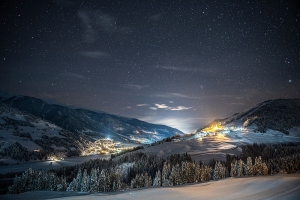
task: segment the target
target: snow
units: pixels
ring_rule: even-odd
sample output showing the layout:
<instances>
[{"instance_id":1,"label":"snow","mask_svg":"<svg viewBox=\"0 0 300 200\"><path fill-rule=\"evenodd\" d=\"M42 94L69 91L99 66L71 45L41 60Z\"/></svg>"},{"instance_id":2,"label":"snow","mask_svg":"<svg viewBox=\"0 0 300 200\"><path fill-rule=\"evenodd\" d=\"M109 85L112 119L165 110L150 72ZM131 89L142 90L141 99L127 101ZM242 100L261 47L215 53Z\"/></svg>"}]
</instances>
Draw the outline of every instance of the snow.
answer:
<instances>
[{"instance_id":1,"label":"snow","mask_svg":"<svg viewBox=\"0 0 300 200\"><path fill-rule=\"evenodd\" d=\"M168 156L172 154L182 153L186 152L190 154L193 159L197 161L202 161L206 162L213 158L218 158L218 160L224 160L226 157L226 153L237 154L241 153L237 149L236 145L234 145L231 139L226 137L219 138L212 136L207 136L207 137L191 139L181 141L177 142L168 142L161 144L153 146L146 147L140 151L150 154L155 154L159 156Z\"/></svg>"},{"instance_id":2,"label":"snow","mask_svg":"<svg viewBox=\"0 0 300 200\"><path fill-rule=\"evenodd\" d=\"M294 142L300 142L300 127L295 127L290 130L291 134L290 135L286 135L278 131L269 130L265 133L258 133L254 132L255 126L251 126L244 129L240 123L235 129L228 132L228 129L231 129L232 124L228 125L228 127L225 127L225 134L219 134L216 136L200 136L200 134L193 136L184 137L184 140L177 142L168 142L161 144L153 146L147 147L140 151L151 154L155 154L161 156L168 156L172 154L183 153L188 152L195 161L199 161L208 162L212 159L225 160L227 154L233 154L237 155L241 153L241 149L237 147L244 144L263 143L271 143Z\"/></svg>"},{"instance_id":3,"label":"snow","mask_svg":"<svg viewBox=\"0 0 300 200\"><path fill-rule=\"evenodd\" d=\"M299 199L300 193L300 174L277 174L279 175L267 176L246 177L240 178L229 178L216 181L211 181L197 184L193 184L169 187L163 187L135 189L111 193L104 193L88 194L80 192L62 192L40 191L32 192L16 195L8 195L2 196L3 200L9 199L12 200L21 198L26 199L57 199L66 200L73 199L92 200L96 199L111 200L121 199L125 200L138 199L148 200L159 199L170 200L189 199L193 200L204 199L208 200L211 199L221 200L238 199L283 199Z\"/></svg>"},{"instance_id":4,"label":"snow","mask_svg":"<svg viewBox=\"0 0 300 200\"><path fill-rule=\"evenodd\" d=\"M300 142L300 127L295 127L290 130L291 134L290 135L286 135L283 133L279 131L268 129L266 133L255 132L254 130L256 129L256 125L251 125L250 127L244 128L240 131L234 131L226 135L228 138L232 139L233 142L242 143L269 143L296 142Z\"/></svg>"}]
</instances>

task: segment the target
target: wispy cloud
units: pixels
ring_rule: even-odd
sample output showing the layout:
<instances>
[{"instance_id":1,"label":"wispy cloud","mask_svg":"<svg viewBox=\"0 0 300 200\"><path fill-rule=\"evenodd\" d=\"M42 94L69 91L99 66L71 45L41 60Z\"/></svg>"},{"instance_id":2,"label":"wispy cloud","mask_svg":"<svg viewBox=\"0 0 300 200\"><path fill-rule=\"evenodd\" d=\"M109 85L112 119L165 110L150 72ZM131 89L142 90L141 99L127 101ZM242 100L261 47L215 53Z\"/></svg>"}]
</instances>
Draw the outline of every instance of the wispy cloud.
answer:
<instances>
[{"instance_id":1,"label":"wispy cloud","mask_svg":"<svg viewBox=\"0 0 300 200\"><path fill-rule=\"evenodd\" d=\"M170 107L165 104L155 104L156 107L160 109L167 109Z\"/></svg>"},{"instance_id":2,"label":"wispy cloud","mask_svg":"<svg viewBox=\"0 0 300 200\"><path fill-rule=\"evenodd\" d=\"M153 96L163 98L177 98L194 99L208 99L225 98L233 98L238 95L230 94L219 94L215 95L207 94L203 94L200 96L192 96L179 93L174 93L162 92L158 92L151 95Z\"/></svg>"},{"instance_id":3,"label":"wispy cloud","mask_svg":"<svg viewBox=\"0 0 300 200\"><path fill-rule=\"evenodd\" d=\"M76 73L70 72L64 72L59 75L70 77L72 78L83 79L83 80L87 78L86 77L82 75Z\"/></svg>"},{"instance_id":4,"label":"wispy cloud","mask_svg":"<svg viewBox=\"0 0 300 200\"><path fill-rule=\"evenodd\" d=\"M188 110L192 108L192 107L178 106L176 107L170 107L170 110L178 111L183 110Z\"/></svg>"},{"instance_id":5,"label":"wispy cloud","mask_svg":"<svg viewBox=\"0 0 300 200\"><path fill-rule=\"evenodd\" d=\"M81 54L79 55L85 56L91 58L96 58L107 57L111 56L109 54L104 52L98 51L83 51L79 53Z\"/></svg>"},{"instance_id":6,"label":"wispy cloud","mask_svg":"<svg viewBox=\"0 0 300 200\"><path fill-rule=\"evenodd\" d=\"M186 95L179 93L172 93L164 92L166 93L162 92L158 92L153 95L157 97L168 98L172 98L177 97L181 98L194 99L199 99L202 97L192 96Z\"/></svg>"},{"instance_id":7,"label":"wispy cloud","mask_svg":"<svg viewBox=\"0 0 300 200\"><path fill-rule=\"evenodd\" d=\"M122 87L136 90L140 90L143 89L151 87L148 85L144 85L130 84L123 84Z\"/></svg>"},{"instance_id":8,"label":"wispy cloud","mask_svg":"<svg viewBox=\"0 0 300 200\"><path fill-rule=\"evenodd\" d=\"M193 107L180 106L172 107L165 104L155 104L156 108L159 109L170 110L175 111L188 110L192 108ZM150 107L150 109L152 108L154 107Z\"/></svg>"},{"instance_id":9,"label":"wispy cloud","mask_svg":"<svg viewBox=\"0 0 300 200\"><path fill-rule=\"evenodd\" d=\"M150 106L147 104L138 104L135 106L141 107Z\"/></svg>"}]
</instances>

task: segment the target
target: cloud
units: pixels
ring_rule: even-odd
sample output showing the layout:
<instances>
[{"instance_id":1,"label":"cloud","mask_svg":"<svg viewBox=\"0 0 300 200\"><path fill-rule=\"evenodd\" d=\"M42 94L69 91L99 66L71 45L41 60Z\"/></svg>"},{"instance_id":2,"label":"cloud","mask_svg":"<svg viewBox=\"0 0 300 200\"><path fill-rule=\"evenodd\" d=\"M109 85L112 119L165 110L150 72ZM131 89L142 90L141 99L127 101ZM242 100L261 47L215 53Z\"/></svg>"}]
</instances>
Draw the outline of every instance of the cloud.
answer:
<instances>
[{"instance_id":1,"label":"cloud","mask_svg":"<svg viewBox=\"0 0 300 200\"><path fill-rule=\"evenodd\" d=\"M236 96L241 96L239 95L230 94L226 94L208 95L204 94L200 96L191 96L179 93L160 92L158 92L151 95L152 96L163 98L177 98L194 99L210 99L227 98L234 98Z\"/></svg>"},{"instance_id":2,"label":"cloud","mask_svg":"<svg viewBox=\"0 0 300 200\"><path fill-rule=\"evenodd\" d=\"M172 98L177 97L181 98L194 99L200 99L201 97L194 96L190 96L179 93L174 93L162 92L158 92L154 94L154 96L164 98Z\"/></svg>"},{"instance_id":3,"label":"cloud","mask_svg":"<svg viewBox=\"0 0 300 200\"><path fill-rule=\"evenodd\" d=\"M149 85L144 85L130 84L123 84L122 87L131 89L138 90L144 89L150 87Z\"/></svg>"},{"instance_id":4,"label":"cloud","mask_svg":"<svg viewBox=\"0 0 300 200\"><path fill-rule=\"evenodd\" d=\"M165 104L155 104L156 108L159 109L170 110L175 111L188 110L192 108L192 107L181 106L173 107L169 106Z\"/></svg>"},{"instance_id":5,"label":"cloud","mask_svg":"<svg viewBox=\"0 0 300 200\"><path fill-rule=\"evenodd\" d=\"M138 104L135 106L142 107L148 106L148 104Z\"/></svg>"},{"instance_id":6,"label":"cloud","mask_svg":"<svg viewBox=\"0 0 300 200\"><path fill-rule=\"evenodd\" d=\"M86 77L82 75L76 73L70 72L63 72L65 73L61 73L60 75L70 77L72 78L83 79L83 80L87 78Z\"/></svg>"},{"instance_id":7,"label":"cloud","mask_svg":"<svg viewBox=\"0 0 300 200\"><path fill-rule=\"evenodd\" d=\"M157 107L148 107L152 110L157 110Z\"/></svg>"},{"instance_id":8,"label":"cloud","mask_svg":"<svg viewBox=\"0 0 300 200\"><path fill-rule=\"evenodd\" d=\"M178 111L183 110L188 110L192 108L192 107L178 106L176 107L171 107L170 110Z\"/></svg>"},{"instance_id":9,"label":"cloud","mask_svg":"<svg viewBox=\"0 0 300 200\"><path fill-rule=\"evenodd\" d=\"M156 107L160 109L167 109L170 107L165 104L155 104Z\"/></svg>"},{"instance_id":10,"label":"cloud","mask_svg":"<svg viewBox=\"0 0 300 200\"><path fill-rule=\"evenodd\" d=\"M105 53L106 52L96 51L84 51L80 52L80 54L81 55L91 58L96 58L105 57L109 57L109 54Z\"/></svg>"}]
</instances>

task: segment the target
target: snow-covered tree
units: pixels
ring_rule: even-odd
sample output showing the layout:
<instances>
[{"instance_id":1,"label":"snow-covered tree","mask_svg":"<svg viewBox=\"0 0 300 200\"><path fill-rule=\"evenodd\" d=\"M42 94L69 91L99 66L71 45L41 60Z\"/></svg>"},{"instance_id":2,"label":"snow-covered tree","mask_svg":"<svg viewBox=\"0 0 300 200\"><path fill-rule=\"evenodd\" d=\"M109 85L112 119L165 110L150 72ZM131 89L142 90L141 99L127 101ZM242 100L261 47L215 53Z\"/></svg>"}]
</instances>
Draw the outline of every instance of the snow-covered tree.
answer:
<instances>
[{"instance_id":1,"label":"snow-covered tree","mask_svg":"<svg viewBox=\"0 0 300 200\"><path fill-rule=\"evenodd\" d=\"M215 167L213 173L213 180L217 180L220 179L225 178L225 166L224 168L220 162L216 162L215 165Z\"/></svg>"},{"instance_id":2,"label":"snow-covered tree","mask_svg":"<svg viewBox=\"0 0 300 200\"><path fill-rule=\"evenodd\" d=\"M161 182L161 177L162 179L161 174L160 170L159 169L156 173L153 183L153 186L161 186L162 185Z\"/></svg>"},{"instance_id":3,"label":"snow-covered tree","mask_svg":"<svg viewBox=\"0 0 300 200\"><path fill-rule=\"evenodd\" d=\"M231 163L231 168L230 175L231 177L235 177L237 174L237 169L236 171L237 165L237 161L236 160L232 162Z\"/></svg>"},{"instance_id":4,"label":"snow-covered tree","mask_svg":"<svg viewBox=\"0 0 300 200\"><path fill-rule=\"evenodd\" d=\"M98 181L98 192L103 192L105 191L106 181L106 176L104 170L102 169L99 176Z\"/></svg>"},{"instance_id":5,"label":"snow-covered tree","mask_svg":"<svg viewBox=\"0 0 300 200\"><path fill-rule=\"evenodd\" d=\"M240 177L244 175L243 170L244 172L244 164L242 160L241 159L238 161L237 170L237 176Z\"/></svg>"},{"instance_id":6,"label":"snow-covered tree","mask_svg":"<svg viewBox=\"0 0 300 200\"><path fill-rule=\"evenodd\" d=\"M71 183L70 182L68 189L67 187L67 191L79 191L81 190L82 174L81 169L79 169L77 174L76 179L75 177Z\"/></svg>"},{"instance_id":7,"label":"snow-covered tree","mask_svg":"<svg viewBox=\"0 0 300 200\"><path fill-rule=\"evenodd\" d=\"M81 189L80 191L84 192L88 192L90 189L90 177L87 173L87 171L85 168L84 171L81 183Z\"/></svg>"},{"instance_id":8,"label":"snow-covered tree","mask_svg":"<svg viewBox=\"0 0 300 200\"><path fill-rule=\"evenodd\" d=\"M92 168L90 176L90 191L91 193L95 193L99 191L97 189L98 187L98 179L99 167L98 169Z\"/></svg>"},{"instance_id":9,"label":"snow-covered tree","mask_svg":"<svg viewBox=\"0 0 300 200\"><path fill-rule=\"evenodd\" d=\"M246 175L251 176L253 175L253 169L252 158L251 157L247 157L246 171Z\"/></svg>"},{"instance_id":10,"label":"snow-covered tree","mask_svg":"<svg viewBox=\"0 0 300 200\"><path fill-rule=\"evenodd\" d=\"M170 163L169 165L166 161L163 166L162 175L162 186L171 186L172 184L169 179L170 169Z\"/></svg>"}]
</instances>

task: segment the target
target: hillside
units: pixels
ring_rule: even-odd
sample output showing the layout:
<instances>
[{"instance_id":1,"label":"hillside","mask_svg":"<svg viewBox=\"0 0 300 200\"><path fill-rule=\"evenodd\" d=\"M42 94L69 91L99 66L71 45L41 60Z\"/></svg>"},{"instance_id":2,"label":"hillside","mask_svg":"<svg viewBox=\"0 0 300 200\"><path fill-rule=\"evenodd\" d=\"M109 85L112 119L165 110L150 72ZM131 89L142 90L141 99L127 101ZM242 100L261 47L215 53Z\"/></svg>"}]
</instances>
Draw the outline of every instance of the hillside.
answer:
<instances>
[{"instance_id":1,"label":"hillside","mask_svg":"<svg viewBox=\"0 0 300 200\"><path fill-rule=\"evenodd\" d=\"M60 152L64 154L64 156L79 155L89 144L91 139L83 135L74 134L40 118L3 104L0 104L0 157L9 157L16 160L25 161L32 159L44 159L48 156L56 152Z\"/></svg>"},{"instance_id":2,"label":"hillside","mask_svg":"<svg viewBox=\"0 0 300 200\"><path fill-rule=\"evenodd\" d=\"M66 106L48 103L43 100L26 96L2 95L0 102L8 105L12 107L46 120L62 128L75 133L83 133L89 136L95 137L110 138L119 141L148 143L178 134L184 134L179 130L163 125L158 125L149 123L132 118L123 117L102 112L94 111L78 108L71 108Z\"/></svg>"},{"instance_id":3,"label":"hillside","mask_svg":"<svg viewBox=\"0 0 300 200\"><path fill-rule=\"evenodd\" d=\"M252 127L255 132L265 133L269 130L278 131L288 135L290 130L294 127L300 126L300 99L276 99L272 100L265 101L257 105L252 108L240 113L236 113L236 114L230 117L220 120L216 120L203 128L209 127L216 124L221 124L224 126L231 126L229 125L235 126ZM199 128L198 132L202 130Z\"/></svg>"}]
</instances>

